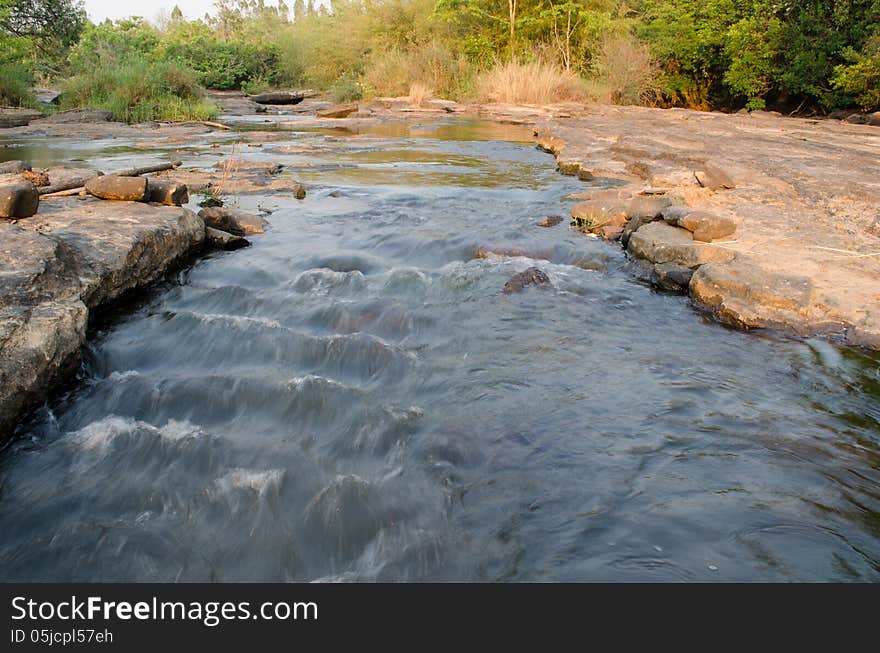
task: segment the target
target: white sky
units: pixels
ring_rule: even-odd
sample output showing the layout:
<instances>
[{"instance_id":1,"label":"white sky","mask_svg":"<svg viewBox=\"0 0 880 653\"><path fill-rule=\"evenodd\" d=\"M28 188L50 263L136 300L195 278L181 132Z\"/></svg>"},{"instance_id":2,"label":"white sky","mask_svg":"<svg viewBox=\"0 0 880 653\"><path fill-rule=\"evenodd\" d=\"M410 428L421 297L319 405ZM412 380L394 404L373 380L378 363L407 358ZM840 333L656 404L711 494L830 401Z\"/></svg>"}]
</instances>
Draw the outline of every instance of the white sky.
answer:
<instances>
[{"instance_id":1,"label":"white sky","mask_svg":"<svg viewBox=\"0 0 880 653\"><path fill-rule=\"evenodd\" d=\"M170 12L173 8L177 4L186 17L191 19L203 17L206 12L212 9L214 0L144 0L130 3L123 0L85 0L85 7L91 20L96 23L100 22L107 18L116 19L136 15L152 20L163 10Z\"/></svg>"}]
</instances>

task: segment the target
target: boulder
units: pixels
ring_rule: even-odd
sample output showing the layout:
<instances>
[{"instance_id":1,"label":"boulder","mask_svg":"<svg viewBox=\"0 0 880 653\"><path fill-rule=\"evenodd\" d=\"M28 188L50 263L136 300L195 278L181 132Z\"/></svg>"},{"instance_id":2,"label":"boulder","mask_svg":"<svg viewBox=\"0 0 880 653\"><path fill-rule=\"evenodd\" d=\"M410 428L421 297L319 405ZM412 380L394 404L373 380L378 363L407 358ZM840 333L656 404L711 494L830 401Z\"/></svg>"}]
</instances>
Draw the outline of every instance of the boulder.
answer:
<instances>
[{"instance_id":1,"label":"boulder","mask_svg":"<svg viewBox=\"0 0 880 653\"><path fill-rule=\"evenodd\" d=\"M105 110L79 109L71 109L71 110L59 112L40 119L39 123L58 124L81 123L92 123L109 122L112 118L112 112Z\"/></svg>"},{"instance_id":2,"label":"boulder","mask_svg":"<svg viewBox=\"0 0 880 653\"><path fill-rule=\"evenodd\" d=\"M261 217L240 210L224 207L211 207L200 210L199 214L206 226L240 236L264 233L265 228L269 223Z\"/></svg>"},{"instance_id":3,"label":"boulder","mask_svg":"<svg viewBox=\"0 0 880 653\"><path fill-rule=\"evenodd\" d=\"M537 222L537 226L542 227L552 227L560 224L564 219L560 216L555 215L553 216L546 216L542 218Z\"/></svg>"},{"instance_id":4,"label":"boulder","mask_svg":"<svg viewBox=\"0 0 880 653\"><path fill-rule=\"evenodd\" d=\"M359 110L358 104L355 102L353 103L335 105L325 109L316 112L316 118L327 118L338 119L345 118Z\"/></svg>"},{"instance_id":5,"label":"boulder","mask_svg":"<svg viewBox=\"0 0 880 653\"><path fill-rule=\"evenodd\" d=\"M630 200L625 206L626 213L629 218L638 217L652 220L660 218L664 215L664 211L672 205L672 199L663 195L637 195Z\"/></svg>"},{"instance_id":6,"label":"boulder","mask_svg":"<svg viewBox=\"0 0 880 653\"><path fill-rule=\"evenodd\" d=\"M869 119L868 114L857 113L853 113L844 119L844 123L845 122L852 124L856 124L865 125L869 124Z\"/></svg>"},{"instance_id":7,"label":"boulder","mask_svg":"<svg viewBox=\"0 0 880 653\"><path fill-rule=\"evenodd\" d=\"M205 227L205 243L209 248L225 250L233 250L248 246L250 243L243 237L210 227Z\"/></svg>"},{"instance_id":8,"label":"boulder","mask_svg":"<svg viewBox=\"0 0 880 653\"><path fill-rule=\"evenodd\" d=\"M249 98L254 102L264 105L293 105L298 104L303 101L304 97L303 93L280 91L275 91L271 92L267 92L254 95Z\"/></svg>"},{"instance_id":9,"label":"boulder","mask_svg":"<svg viewBox=\"0 0 880 653\"><path fill-rule=\"evenodd\" d=\"M644 225L656 220L658 218L643 215L630 218L627 223L623 228L621 234L620 239L623 246L627 247L630 238L632 234Z\"/></svg>"},{"instance_id":10,"label":"boulder","mask_svg":"<svg viewBox=\"0 0 880 653\"><path fill-rule=\"evenodd\" d=\"M172 206L181 206L189 201L188 189L186 185L170 180L149 178L147 186L147 201Z\"/></svg>"},{"instance_id":11,"label":"boulder","mask_svg":"<svg viewBox=\"0 0 880 653\"><path fill-rule=\"evenodd\" d=\"M706 164L702 170L695 171L694 175L700 186L712 190L729 189L734 189L736 186L732 178L726 172L719 168L710 164Z\"/></svg>"},{"instance_id":12,"label":"boulder","mask_svg":"<svg viewBox=\"0 0 880 653\"><path fill-rule=\"evenodd\" d=\"M101 199L125 201L146 201L147 195L147 179L143 177L124 177L111 175L90 178L85 184L85 188L88 193Z\"/></svg>"},{"instance_id":13,"label":"boulder","mask_svg":"<svg viewBox=\"0 0 880 653\"><path fill-rule=\"evenodd\" d=\"M805 323L804 317L812 298L812 285L808 277L777 273L765 270L751 261L739 260L728 264L713 263L702 266L695 273L690 283L690 291L693 299L701 307L712 312L721 320L742 328L763 327L784 328L800 330Z\"/></svg>"},{"instance_id":14,"label":"boulder","mask_svg":"<svg viewBox=\"0 0 880 653\"><path fill-rule=\"evenodd\" d=\"M33 120L44 117L42 113L33 109L11 108L0 108L0 128L6 128L26 126Z\"/></svg>"},{"instance_id":15,"label":"boulder","mask_svg":"<svg viewBox=\"0 0 880 653\"><path fill-rule=\"evenodd\" d=\"M30 165L23 161L17 160L13 160L0 163L0 174L19 174L32 169Z\"/></svg>"},{"instance_id":16,"label":"boulder","mask_svg":"<svg viewBox=\"0 0 880 653\"><path fill-rule=\"evenodd\" d=\"M684 229L678 228L661 221L656 221L643 225L628 238L627 250L634 256L656 264L665 263L676 263L693 269L709 262L727 262L736 257L734 253L716 246L694 241L691 233Z\"/></svg>"},{"instance_id":17,"label":"boulder","mask_svg":"<svg viewBox=\"0 0 880 653\"><path fill-rule=\"evenodd\" d=\"M604 226L616 226L623 227L627 221L627 214L623 205L591 200L585 200L575 205L571 210L573 224L579 228L590 231L598 229Z\"/></svg>"},{"instance_id":18,"label":"boulder","mask_svg":"<svg viewBox=\"0 0 880 653\"><path fill-rule=\"evenodd\" d=\"M662 263L653 266L654 278L654 284L662 289L670 291L678 291L687 290L694 272L691 268L675 263Z\"/></svg>"},{"instance_id":19,"label":"boulder","mask_svg":"<svg viewBox=\"0 0 880 653\"><path fill-rule=\"evenodd\" d=\"M25 218L34 215L39 207L39 195L37 189L30 181L23 181L7 183L0 185L0 218Z\"/></svg>"},{"instance_id":20,"label":"boulder","mask_svg":"<svg viewBox=\"0 0 880 653\"><path fill-rule=\"evenodd\" d=\"M550 287L550 280L547 274L538 268L534 267L530 267L524 271L514 275L508 280L503 289L503 292L508 293L518 292L532 285L542 288Z\"/></svg>"},{"instance_id":21,"label":"boulder","mask_svg":"<svg viewBox=\"0 0 880 653\"><path fill-rule=\"evenodd\" d=\"M706 242L726 237L736 233L736 224L732 219L701 211L694 211L667 221L674 225L686 229L692 233L694 240Z\"/></svg>"},{"instance_id":22,"label":"boulder","mask_svg":"<svg viewBox=\"0 0 880 653\"><path fill-rule=\"evenodd\" d=\"M867 124L874 126L880 127L880 111L876 111L867 115Z\"/></svg>"}]
</instances>

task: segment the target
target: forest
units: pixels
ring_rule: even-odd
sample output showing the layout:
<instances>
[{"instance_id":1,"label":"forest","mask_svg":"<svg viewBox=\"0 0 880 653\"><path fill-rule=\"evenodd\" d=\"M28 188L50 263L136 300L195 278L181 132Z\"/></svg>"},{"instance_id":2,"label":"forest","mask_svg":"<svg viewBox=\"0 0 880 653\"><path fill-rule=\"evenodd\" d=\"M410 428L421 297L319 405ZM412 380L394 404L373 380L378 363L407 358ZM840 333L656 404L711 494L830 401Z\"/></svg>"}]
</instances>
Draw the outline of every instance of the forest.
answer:
<instances>
[{"instance_id":1,"label":"forest","mask_svg":"<svg viewBox=\"0 0 880 653\"><path fill-rule=\"evenodd\" d=\"M170 13L92 24L78 0L0 0L0 106L33 106L35 85L61 89L61 108L90 107L110 109L120 120L209 118L217 109L203 98L202 89L238 89L250 93L277 87L325 90L337 102L414 93L462 101L541 103L583 101L728 111L767 109L820 116L840 109L870 111L880 109L880 0L355 0L306 1L218 0L212 13L190 21L177 6Z\"/></svg>"}]
</instances>

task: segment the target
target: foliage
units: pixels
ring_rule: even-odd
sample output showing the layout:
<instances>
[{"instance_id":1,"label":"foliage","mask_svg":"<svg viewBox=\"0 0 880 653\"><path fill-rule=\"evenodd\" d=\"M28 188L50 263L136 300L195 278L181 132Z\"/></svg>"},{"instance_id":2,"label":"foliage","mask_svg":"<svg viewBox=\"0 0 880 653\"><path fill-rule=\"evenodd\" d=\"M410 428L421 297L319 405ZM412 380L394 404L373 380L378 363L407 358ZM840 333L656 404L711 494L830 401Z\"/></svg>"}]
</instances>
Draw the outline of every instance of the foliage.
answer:
<instances>
[{"instance_id":1,"label":"foliage","mask_svg":"<svg viewBox=\"0 0 880 653\"><path fill-rule=\"evenodd\" d=\"M134 122L149 120L167 120L210 119L217 115L217 108L203 100L193 72L174 62L151 62L144 58L132 57L73 77L65 84L62 99L62 108L78 108L82 107L106 109L111 111L115 120Z\"/></svg>"},{"instance_id":2,"label":"foliage","mask_svg":"<svg viewBox=\"0 0 880 653\"><path fill-rule=\"evenodd\" d=\"M363 88L356 76L349 74L344 74L329 88L332 101L338 103L350 102L360 100L363 96Z\"/></svg>"},{"instance_id":3,"label":"foliage","mask_svg":"<svg viewBox=\"0 0 880 653\"><path fill-rule=\"evenodd\" d=\"M500 64L479 76L476 82L476 96L480 101L510 103L541 104L569 101L576 101L584 99L585 93L581 79L571 71L566 71L554 64L541 61L535 61L523 64L515 60Z\"/></svg>"},{"instance_id":4,"label":"foliage","mask_svg":"<svg viewBox=\"0 0 880 653\"><path fill-rule=\"evenodd\" d=\"M31 88L33 84L33 76L27 67L19 63L0 63L0 106L33 106L34 100Z\"/></svg>"},{"instance_id":5,"label":"foliage","mask_svg":"<svg viewBox=\"0 0 880 653\"><path fill-rule=\"evenodd\" d=\"M836 66L832 79L832 85L839 91L852 98L862 109L875 111L880 109L880 30L867 41L864 50L860 53L851 48L842 53L847 63Z\"/></svg>"}]
</instances>

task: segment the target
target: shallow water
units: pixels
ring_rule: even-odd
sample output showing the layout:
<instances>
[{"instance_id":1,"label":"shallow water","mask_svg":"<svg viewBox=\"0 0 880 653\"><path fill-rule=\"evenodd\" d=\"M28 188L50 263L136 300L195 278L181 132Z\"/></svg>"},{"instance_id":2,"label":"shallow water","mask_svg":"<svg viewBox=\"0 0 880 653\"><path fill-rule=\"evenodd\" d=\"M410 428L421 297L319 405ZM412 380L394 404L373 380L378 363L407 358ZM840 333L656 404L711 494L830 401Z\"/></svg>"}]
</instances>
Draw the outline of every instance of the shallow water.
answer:
<instances>
[{"instance_id":1,"label":"shallow water","mask_svg":"<svg viewBox=\"0 0 880 653\"><path fill-rule=\"evenodd\" d=\"M732 331L703 319L683 297L658 294L634 278L620 249L560 227L534 228L541 215L566 213L567 195L585 184L554 172L551 158L524 142L520 132L498 131L485 123L446 123L352 133L303 132L242 154L284 162L311 190L304 203L278 196L241 198L241 208L272 208L271 229L248 249L209 256L133 305L105 316L94 329L79 383L24 428L21 438L0 456L0 577L4 580L612 580L879 580L880 572L880 358L825 342ZM507 296L499 292L508 277L532 264L547 271L555 288ZM532 257L473 259L480 246L522 249Z\"/></svg>"}]
</instances>

